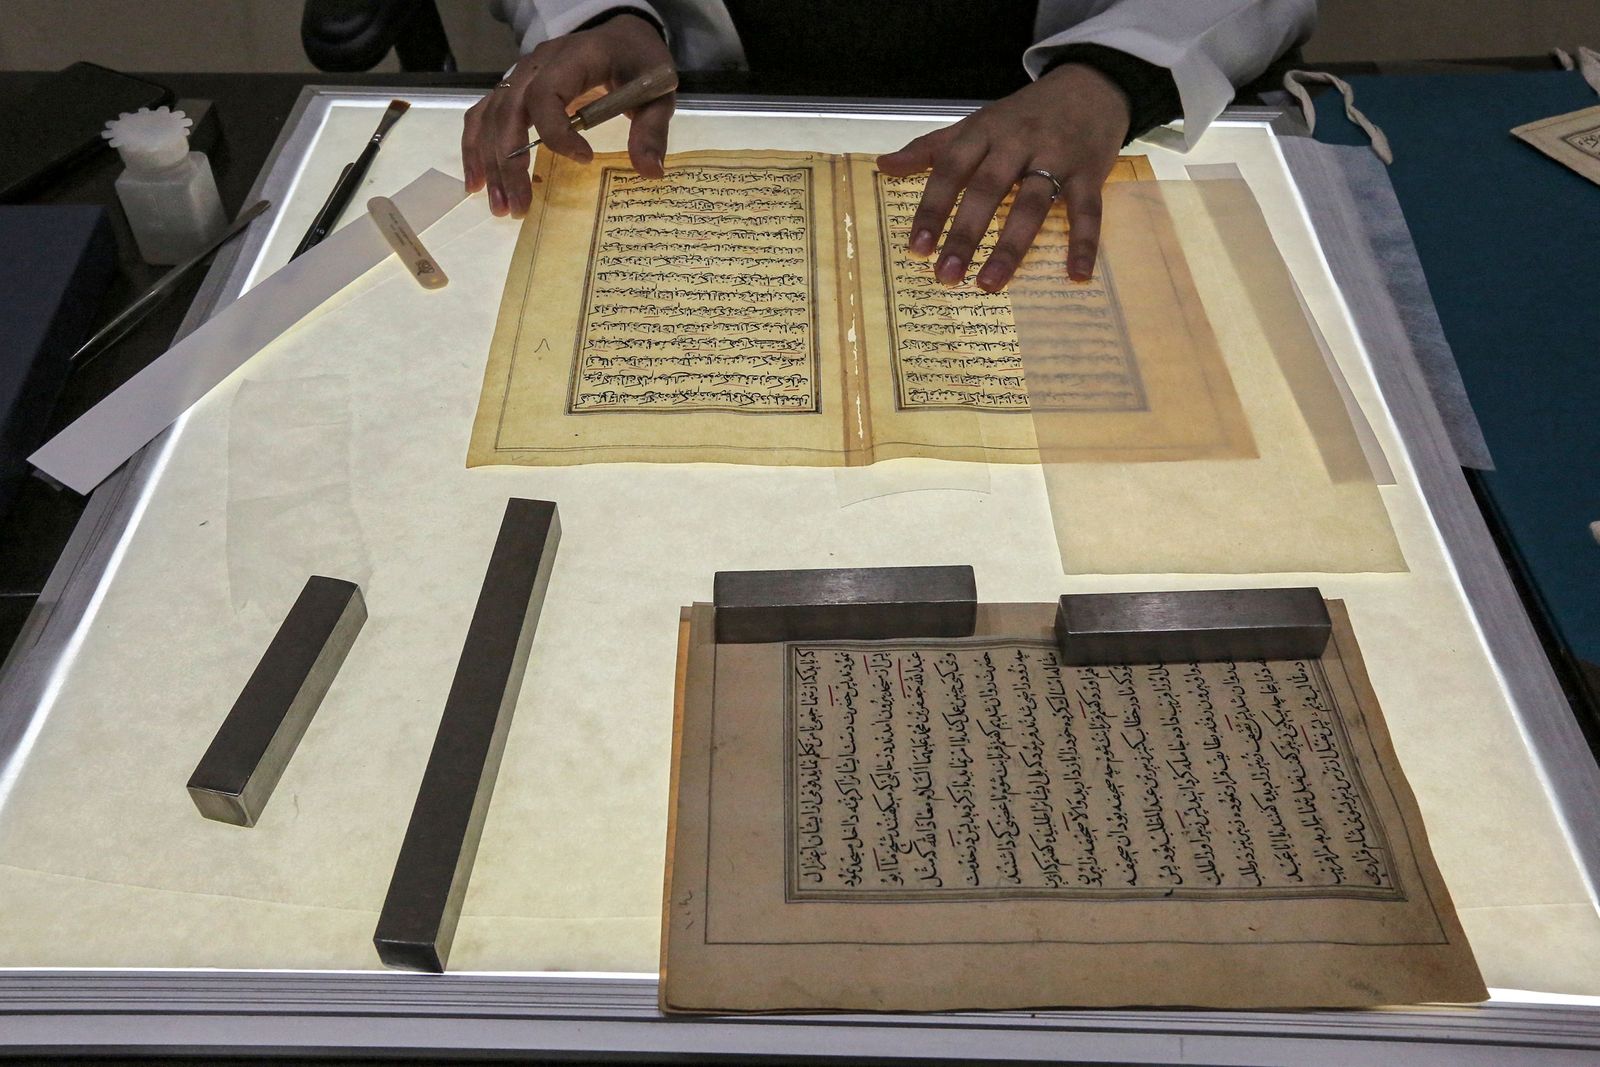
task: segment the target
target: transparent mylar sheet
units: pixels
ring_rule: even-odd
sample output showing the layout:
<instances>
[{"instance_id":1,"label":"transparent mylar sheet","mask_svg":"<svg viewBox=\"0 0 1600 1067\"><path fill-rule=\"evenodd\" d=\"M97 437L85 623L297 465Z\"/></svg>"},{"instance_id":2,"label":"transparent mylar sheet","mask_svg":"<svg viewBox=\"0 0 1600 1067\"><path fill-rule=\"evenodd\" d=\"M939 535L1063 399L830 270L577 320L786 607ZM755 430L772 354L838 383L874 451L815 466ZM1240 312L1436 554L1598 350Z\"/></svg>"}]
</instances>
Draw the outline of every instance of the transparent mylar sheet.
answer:
<instances>
[{"instance_id":1,"label":"transparent mylar sheet","mask_svg":"<svg viewBox=\"0 0 1600 1067\"><path fill-rule=\"evenodd\" d=\"M1249 186L1243 179L1110 184L1104 191L1102 258L1095 281L1071 284L1054 262L1032 261L1013 286L1020 342L1040 454L1064 569L1070 573L1229 573L1397 571L1406 567L1360 439ZM1085 415L1052 402L1061 385L1091 369L1082 346L1081 293L1115 285L1132 349L1147 383L1147 409L1105 429L1086 425ZM1120 451L1105 448L1112 435L1122 444Z\"/></svg>"},{"instance_id":2,"label":"transparent mylar sheet","mask_svg":"<svg viewBox=\"0 0 1600 1067\"><path fill-rule=\"evenodd\" d=\"M1152 150L1158 177L1181 177L1185 162L1238 162L1397 476L1383 494L1410 573L1364 574L1064 576L1039 468L1019 463L988 468L989 492L909 491L839 507L834 471L688 464L466 469L463 462L517 221L491 219L480 194L422 236L452 282L425 293L395 261L380 266L262 353L191 411L147 497L113 575L0 795L0 966L379 968L370 940L507 496L557 500L564 532L450 959L452 970L602 970L653 973L657 965L679 606L710 599L716 569L971 563L984 601L1044 602L1069 591L1310 583L1345 603L1441 869L1489 986L1600 994L1600 923L1419 493L1410 464L1330 285L1266 128L1221 126L1187 158ZM369 618L256 828L246 830L201 819L183 786L307 575L365 568ZM744 148L871 152L892 148L935 125L926 120L687 113L674 119L672 150ZM386 100L332 107L263 264L281 264L342 166L360 150ZM415 106L391 133L362 193L389 194L430 166L454 170L461 109ZM277 434L280 420L325 457L320 464ZM592 134L598 150L622 148L621 123ZM268 496L282 500L269 533L254 526Z\"/></svg>"}]
</instances>

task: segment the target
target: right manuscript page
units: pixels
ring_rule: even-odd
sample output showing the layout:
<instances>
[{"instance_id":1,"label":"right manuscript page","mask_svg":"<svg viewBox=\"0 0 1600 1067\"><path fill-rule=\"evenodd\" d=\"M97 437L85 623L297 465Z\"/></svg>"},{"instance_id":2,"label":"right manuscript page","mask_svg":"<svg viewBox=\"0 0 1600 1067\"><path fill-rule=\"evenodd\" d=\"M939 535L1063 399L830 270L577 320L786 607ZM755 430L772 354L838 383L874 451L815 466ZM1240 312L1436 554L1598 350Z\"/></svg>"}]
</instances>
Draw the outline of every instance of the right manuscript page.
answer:
<instances>
[{"instance_id":1,"label":"right manuscript page","mask_svg":"<svg viewBox=\"0 0 1600 1067\"><path fill-rule=\"evenodd\" d=\"M709 611L692 617L676 780L662 1003L676 1010L915 1010L1136 1005L1302 1008L1483 1000L1487 993L1430 852L1416 804L1396 760L1341 604L1331 603L1336 637L1320 659L1094 667L1062 666L1051 638L1052 604L982 607L974 638L714 646Z\"/></svg>"},{"instance_id":2,"label":"right manuscript page","mask_svg":"<svg viewBox=\"0 0 1600 1067\"><path fill-rule=\"evenodd\" d=\"M1168 233L1150 233L1150 253L1120 265L1103 253L1089 282L1075 284L1066 275L1069 222L1061 207L1051 210L1029 251L1017 281L1002 293L985 293L971 281L1009 218L1011 198L1005 199L974 254L974 268L960 285L948 288L934 278L933 261L913 258L906 244L928 175L894 177L878 171L870 158L852 157L850 173L861 252L851 264L859 273L873 451L876 460L913 455L996 461L1036 459L1033 411L1045 407L1070 436L1077 461L1136 462L1255 455L1252 439L1220 353L1201 314L1181 254ZM1120 157L1107 178L1108 186L1146 182L1153 177L1144 157Z\"/></svg>"}]
</instances>

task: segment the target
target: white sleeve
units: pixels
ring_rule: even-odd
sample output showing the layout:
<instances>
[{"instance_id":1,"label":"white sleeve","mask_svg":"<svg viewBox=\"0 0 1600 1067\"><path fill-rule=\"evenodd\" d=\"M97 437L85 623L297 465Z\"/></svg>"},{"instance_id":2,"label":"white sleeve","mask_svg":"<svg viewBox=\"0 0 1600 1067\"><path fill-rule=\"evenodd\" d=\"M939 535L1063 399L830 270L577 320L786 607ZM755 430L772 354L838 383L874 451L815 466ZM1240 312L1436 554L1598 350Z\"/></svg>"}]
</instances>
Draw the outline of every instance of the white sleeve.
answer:
<instances>
[{"instance_id":1,"label":"white sleeve","mask_svg":"<svg viewBox=\"0 0 1600 1067\"><path fill-rule=\"evenodd\" d=\"M1316 0L1040 0L1035 29L1036 43L1024 54L1024 64L1031 77L1038 77L1054 51L1068 44L1091 43L1115 49L1171 71L1184 110L1184 140L1190 146L1233 98L1235 88L1255 78L1288 48L1309 36L1316 19Z\"/></svg>"},{"instance_id":2,"label":"white sleeve","mask_svg":"<svg viewBox=\"0 0 1600 1067\"><path fill-rule=\"evenodd\" d=\"M742 68L745 64L743 49L730 16L721 0L489 0L490 11L497 19L511 24L517 35L520 53L528 53L543 41L572 32L591 19L615 8L633 8L648 12L666 31L667 39L678 67L685 70L717 70Z\"/></svg>"}]
</instances>

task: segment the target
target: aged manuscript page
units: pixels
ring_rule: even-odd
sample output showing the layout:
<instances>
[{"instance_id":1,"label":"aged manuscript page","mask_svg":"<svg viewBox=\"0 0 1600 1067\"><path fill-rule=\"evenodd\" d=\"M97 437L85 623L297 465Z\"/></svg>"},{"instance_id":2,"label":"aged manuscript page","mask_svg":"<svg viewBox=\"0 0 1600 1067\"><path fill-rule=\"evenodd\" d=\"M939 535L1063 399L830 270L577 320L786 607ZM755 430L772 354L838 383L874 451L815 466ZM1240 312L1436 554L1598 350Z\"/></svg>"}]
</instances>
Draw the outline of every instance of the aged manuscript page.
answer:
<instances>
[{"instance_id":1,"label":"aged manuscript page","mask_svg":"<svg viewBox=\"0 0 1600 1067\"><path fill-rule=\"evenodd\" d=\"M882 176L864 156L742 151L677 154L659 182L638 177L622 155L602 155L588 167L542 153L535 164L535 197L510 267L473 433L468 463L562 464L601 461L696 461L845 466L907 456L1037 462L1019 335L1020 304L967 283L949 290L903 248L924 179ZM1050 337L1067 372L1048 384L1051 409L1081 413L1087 458L1170 458L1222 450L1231 457L1254 454L1215 343L1191 343L1183 302L1187 273L1175 244L1156 242L1164 265L1153 287L1136 271L1121 290L1108 257L1087 285L1065 281L1066 220L1054 211L1029 258L1046 275L1053 263L1062 282L1044 295L1052 309ZM1203 414L1222 430L1160 450L1162 426L1189 426L1196 382L1216 399ZM1111 181L1150 178L1143 157L1119 159ZM978 254L987 255L1006 216L1004 207Z\"/></svg>"},{"instance_id":2,"label":"aged manuscript page","mask_svg":"<svg viewBox=\"0 0 1600 1067\"><path fill-rule=\"evenodd\" d=\"M468 465L514 462L536 464L664 460L821 464L845 451L844 372L836 354L840 332L834 198L839 182L836 160L802 153L676 156L666 178L648 182L626 166L626 157L602 156L586 167L540 152L535 172L535 197L510 267Z\"/></svg>"},{"instance_id":3,"label":"aged manuscript page","mask_svg":"<svg viewBox=\"0 0 1600 1067\"><path fill-rule=\"evenodd\" d=\"M1397 764L1342 606L1334 602L1335 641L1320 660L1097 667L1063 667L1050 637L1053 605L1001 605L982 608L975 638L715 646L708 607L692 611L675 779L663 955L663 1006L678 1010L920 1010L1049 1006L1180 1005L1233 1008L1350 1006L1485 999L1487 994L1430 852L1414 799Z\"/></svg>"}]
</instances>

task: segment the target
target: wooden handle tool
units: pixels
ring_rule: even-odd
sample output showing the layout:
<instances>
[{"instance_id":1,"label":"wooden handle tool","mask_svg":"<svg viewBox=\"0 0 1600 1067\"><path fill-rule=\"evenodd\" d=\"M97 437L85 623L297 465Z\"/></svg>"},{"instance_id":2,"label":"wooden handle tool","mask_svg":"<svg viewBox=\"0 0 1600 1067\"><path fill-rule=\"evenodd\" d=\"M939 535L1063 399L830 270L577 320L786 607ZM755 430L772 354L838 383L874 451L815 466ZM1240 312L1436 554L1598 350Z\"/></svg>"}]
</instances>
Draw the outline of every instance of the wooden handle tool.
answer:
<instances>
[{"instance_id":1,"label":"wooden handle tool","mask_svg":"<svg viewBox=\"0 0 1600 1067\"><path fill-rule=\"evenodd\" d=\"M652 102L676 90L678 83L677 71L671 65L663 65L647 71L642 75L579 109L569 120L570 128L575 131L590 129L619 115ZM525 153L542 143L542 139L538 139L508 154L506 158L512 158Z\"/></svg>"}]
</instances>

